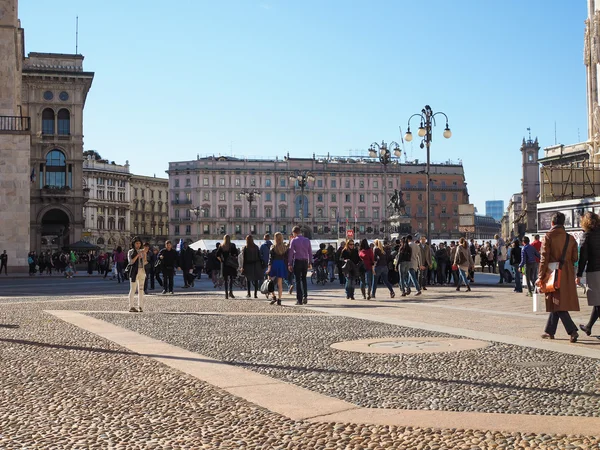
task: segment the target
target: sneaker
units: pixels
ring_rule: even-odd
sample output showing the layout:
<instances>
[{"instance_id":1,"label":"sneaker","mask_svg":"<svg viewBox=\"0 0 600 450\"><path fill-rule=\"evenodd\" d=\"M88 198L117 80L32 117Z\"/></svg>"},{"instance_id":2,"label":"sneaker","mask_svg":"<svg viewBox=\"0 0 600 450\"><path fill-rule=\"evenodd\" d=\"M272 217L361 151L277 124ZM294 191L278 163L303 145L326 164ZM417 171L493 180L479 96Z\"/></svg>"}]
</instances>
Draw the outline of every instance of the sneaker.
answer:
<instances>
[{"instance_id":1,"label":"sneaker","mask_svg":"<svg viewBox=\"0 0 600 450\"><path fill-rule=\"evenodd\" d=\"M302 305L302 302L300 301L298 301L294 304L297 305Z\"/></svg>"},{"instance_id":2,"label":"sneaker","mask_svg":"<svg viewBox=\"0 0 600 450\"><path fill-rule=\"evenodd\" d=\"M135 307L131 307L129 311L129 312L134 313L138 312L138 311Z\"/></svg>"},{"instance_id":3,"label":"sneaker","mask_svg":"<svg viewBox=\"0 0 600 450\"><path fill-rule=\"evenodd\" d=\"M175 293L172 291L170 291L170 294L172 295Z\"/></svg>"},{"instance_id":4,"label":"sneaker","mask_svg":"<svg viewBox=\"0 0 600 450\"><path fill-rule=\"evenodd\" d=\"M167 290L163 290L162 292L163 296L165 294L167 294Z\"/></svg>"},{"instance_id":5,"label":"sneaker","mask_svg":"<svg viewBox=\"0 0 600 450\"><path fill-rule=\"evenodd\" d=\"M141 313L142 311L143 313L143 309L140 307L139 306L137 312Z\"/></svg>"}]
</instances>

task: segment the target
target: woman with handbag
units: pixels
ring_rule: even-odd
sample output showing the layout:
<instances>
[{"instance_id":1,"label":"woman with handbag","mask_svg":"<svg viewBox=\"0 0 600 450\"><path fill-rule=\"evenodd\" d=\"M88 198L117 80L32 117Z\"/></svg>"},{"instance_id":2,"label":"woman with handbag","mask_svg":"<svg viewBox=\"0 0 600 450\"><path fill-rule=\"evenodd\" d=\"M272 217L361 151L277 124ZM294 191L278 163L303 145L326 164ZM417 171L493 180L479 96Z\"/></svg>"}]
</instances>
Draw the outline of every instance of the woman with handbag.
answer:
<instances>
[{"instance_id":1,"label":"woman with handbag","mask_svg":"<svg viewBox=\"0 0 600 450\"><path fill-rule=\"evenodd\" d=\"M259 247L254 242L252 235L246 235L246 245L242 250L241 272L247 278L247 298L251 298L251 284L254 284L254 298L258 298L259 281L262 281L264 277L264 273L261 260Z\"/></svg>"},{"instance_id":2,"label":"woman with handbag","mask_svg":"<svg viewBox=\"0 0 600 450\"><path fill-rule=\"evenodd\" d=\"M587 325L579 325L579 328L589 336L591 335L592 327L600 316L600 217L596 214L592 212L586 212L581 221L581 226L585 232L581 240L580 247L580 252L577 275L575 282L579 286L584 269L586 273L587 294L588 305L594 307Z\"/></svg>"},{"instance_id":3,"label":"woman with handbag","mask_svg":"<svg viewBox=\"0 0 600 450\"><path fill-rule=\"evenodd\" d=\"M277 299L274 292L270 304L274 304L276 302L278 306L281 306L281 302L283 291L283 281L288 275L287 261L288 257L288 247L284 244L283 236L280 232L276 232L274 237L275 239L275 243L271 248L269 254L269 259L267 271L268 274L271 279L275 279L277 283L278 295Z\"/></svg>"},{"instance_id":4,"label":"woman with handbag","mask_svg":"<svg viewBox=\"0 0 600 450\"><path fill-rule=\"evenodd\" d=\"M216 254L217 258L220 262L222 267L222 273L224 280L225 294L225 298L235 298L232 291L233 285L233 281L237 276L239 266L238 257L239 253L235 245L231 241L231 235L225 234L222 243L219 247Z\"/></svg>"},{"instance_id":5,"label":"woman with handbag","mask_svg":"<svg viewBox=\"0 0 600 450\"><path fill-rule=\"evenodd\" d=\"M578 336L577 328L568 311L580 311L575 281L574 263L578 260L577 244L574 239L567 234L564 227L565 217L564 213L557 212L552 215L552 228L546 235L541 251L540 270L536 284L545 295L546 305L546 311L550 313L542 339L554 339L559 319L563 323L572 343L577 342Z\"/></svg>"},{"instance_id":6,"label":"woman with handbag","mask_svg":"<svg viewBox=\"0 0 600 450\"><path fill-rule=\"evenodd\" d=\"M129 263L127 269L128 277L130 281L129 302L129 312L142 312L144 296L144 284L146 277L146 273L145 268L148 262L147 259L147 254L144 248L142 248L142 240L138 237L134 237L131 244L131 248L128 253L127 258ZM134 300L136 289L138 294L137 309L134 305Z\"/></svg>"},{"instance_id":7,"label":"woman with handbag","mask_svg":"<svg viewBox=\"0 0 600 450\"><path fill-rule=\"evenodd\" d=\"M455 256L454 261L454 266L456 266L459 273L459 277L458 286L456 287L456 291L460 291L461 283L461 279L467 288L467 292L471 291L469 280L467 274L469 269L474 266L468 244L465 238L460 238L459 243L457 247Z\"/></svg>"}]
</instances>

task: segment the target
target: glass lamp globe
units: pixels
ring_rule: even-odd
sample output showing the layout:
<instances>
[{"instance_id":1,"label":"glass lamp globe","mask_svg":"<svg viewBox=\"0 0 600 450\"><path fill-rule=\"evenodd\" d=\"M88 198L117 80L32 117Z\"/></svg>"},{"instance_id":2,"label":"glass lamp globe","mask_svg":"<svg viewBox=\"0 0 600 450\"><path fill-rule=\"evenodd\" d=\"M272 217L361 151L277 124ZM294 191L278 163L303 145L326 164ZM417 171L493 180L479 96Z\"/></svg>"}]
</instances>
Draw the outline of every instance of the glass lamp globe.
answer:
<instances>
[{"instance_id":1,"label":"glass lamp globe","mask_svg":"<svg viewBox=\"0 0 600 450\"><path fill-rule=\"evenodd\" d=\"M394 152L394 154L396 157L400 157L401 155L401 151L398 149L397 148Z\"/></svg>"},{"instance_id":2,"label":"glass lamp globe","mask_svg":"<svg viewBox=\"0 0 600 450\"><path fill-rule=\"evenodd\" d=\"M420 137L424 137L426 134L426 130L423 126L419 127L418 132L418 136Z\"/></svg>"},{"instance_id":3,"label":"glass lamp globe","mask_svg":"<svg viewBox=\"0 0 600 450\"><path fill-rule=\"evenodd\" d=\"M451 130L447 127L446 127L443 133L444 138L449 139L452 135L452 134Z\"/></svg>"},{"instance_id":4,"label":"glass lamp globe","mask_svg":"<svg viewBox=\"0 0 600 450\"><path fill-rule=\"evenodd\" d=\"M372 148L370 148L369 151L369 157L373 158L377 157L377 155L376 151Z\"/></svg>"},{"instance_id":5,"label":"glass lamp globe","mask_svg":"<svg viewBox=\"0 0 600 450\"><path fill-rule=\"evenodd\" d=\"M411 142L413 138L412 133L409 131L407 131L404 137L404 140L408 142Z\"/></svg>"}]
</instances>

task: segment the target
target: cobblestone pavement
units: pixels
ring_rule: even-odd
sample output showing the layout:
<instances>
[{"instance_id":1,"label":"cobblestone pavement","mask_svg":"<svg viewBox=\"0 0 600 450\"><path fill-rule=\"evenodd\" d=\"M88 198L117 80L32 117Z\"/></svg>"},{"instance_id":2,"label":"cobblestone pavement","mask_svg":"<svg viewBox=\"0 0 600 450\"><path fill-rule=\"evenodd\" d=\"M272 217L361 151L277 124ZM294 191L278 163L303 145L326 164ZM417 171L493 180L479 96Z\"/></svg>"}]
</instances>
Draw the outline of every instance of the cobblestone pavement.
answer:
<instances>
[{"instance_id":1,"label":"cobblestone pavement","mask_svg":"<svg viewBox=\"0 0 600 450\"><path fill-rule=\"evenodd\" d=\"M493 432L464 429L441 429L293 421L234 396L146 357L140 356L43 312L47 309L106 311L122 310L126 301L123 296L104 299L99 296L80 300L69 298L37 298L33 302L16 303L0 300L0 390L0 449L87 449L91 448L148 449L384 449L467 449L500 448L591 449L600 448L599 437ZM390 335L393 327L372 324L372 332L360 321L321 316L226 316L208 316L146 313L139 315L110 315L111 320L132 320L131 326L147 326L154 321L172 323L171 333L165 333L163 325L158 329L167 338L171 334L179 339L192 339L193 335L176 333L192 326L205 354L211 348L206 345L212 335L218 349L227 342L225 331L242 335L254 325L254 342L261 344L247 355L250 361L260 349L270 349L262 359L282 362L272 353L289 347L297 350L297 358L303 359L318 341L309 338L298 325L322 332L322 349L332 356L325 343L342 336L358 338L380 333ZM190 295L148 299L147 311L211 312L273 312L265 302L243 301L230 302ZM586 405L599 393L583 379L569 389L581 391L582 414L591 415ZM358 371L370 367L372 356L357 353ZM237 355L244 347L229 335L232 346L231 355ZM559 368L547 371L555 375L551 385L560 388ZM456 368L439 366L441 376L450 377ZM327 356L316 364L341 364ZM493 346L487 350L500 356L503 347ZM522 358L525 362L542 356L526 353ZM282 308L287 312L307 312L301 308ZM499 370L490 372L494 378L502 376ZM296 336L292 341L277 337ZM398 335L410 332L397 328ZM583 362L578 357L573 363Z\"/></svg>"},{"instance_id":2,"label":"cobblestone pavement","mask_svg":"<svg viewBox=\"0 0 600 450\"><path fill-rule=\"evenodd\" d=\"M365 407L527 414L583 416L600 416L600 362L592 359L497 343L485 348L454 353L389 355L365 354L332 349L329 345L339 342L381 337L456 337L427 331L381 324L349 318L324 316L302 317L286 316L218 317L196 316L175 317L159 315L90 314L95 317L192 351L241 366L331 396Z\"/></svg>"}]
</instances>

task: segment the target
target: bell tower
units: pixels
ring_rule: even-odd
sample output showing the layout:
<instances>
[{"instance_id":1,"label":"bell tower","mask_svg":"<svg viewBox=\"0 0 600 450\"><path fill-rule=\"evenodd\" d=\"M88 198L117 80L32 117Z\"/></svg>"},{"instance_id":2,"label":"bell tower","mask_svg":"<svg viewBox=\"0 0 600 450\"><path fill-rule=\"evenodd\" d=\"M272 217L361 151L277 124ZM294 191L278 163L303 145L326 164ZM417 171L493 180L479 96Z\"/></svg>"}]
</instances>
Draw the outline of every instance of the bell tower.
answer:
<instances>
[{"instance_id":1,"label":"bell tower","mask_svg":"<svg viewBox=\"0 0 600 450\"><path fill-rule=\"evenodd\" d=\"M8 257L8 270L14 272L26 270L30 238L29 226L30 220L30 186L33 176L30 167L30 118L23 116L22 99L22 68L24 59L23 34L18 18L18 0L0 0L0 163L0 210L2 214L2 226L0 226L0 252L6 250Z\"/></svg>"},{"instance_id":2,"label":"bell tower","mask_svg":"<svg viewBox=\"0 0 600 450\"><path fill-rule=\"evenodd\" d=\"M522 157L522 220L519 222L524 225L524 230L518 230L521 235L521 231L529 233L533 233L537 232L537 204L539 203L540 183L540 172L538 158L540 146L539 147L538 139L532 140L530 127L528 128L529 136L527 140L523 139L521 147Z\"/></svg>"}]
</instances>

